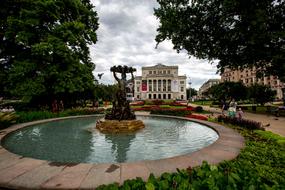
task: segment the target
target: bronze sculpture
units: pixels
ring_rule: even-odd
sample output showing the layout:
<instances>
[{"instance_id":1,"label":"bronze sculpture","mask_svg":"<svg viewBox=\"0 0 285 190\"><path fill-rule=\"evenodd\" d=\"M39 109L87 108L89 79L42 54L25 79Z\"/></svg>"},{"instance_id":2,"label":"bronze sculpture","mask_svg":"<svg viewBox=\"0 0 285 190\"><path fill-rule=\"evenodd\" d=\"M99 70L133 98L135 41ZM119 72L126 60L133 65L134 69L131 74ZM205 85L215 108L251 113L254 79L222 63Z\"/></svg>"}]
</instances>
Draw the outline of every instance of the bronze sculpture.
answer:
<instances>
[{"instance_id":1,"label":"bronze sculpture","mask_svg":"<svg viewBox=\"0 0 285 190\"><path fill-rule=\"evenodd\" d=\"M111 113L107 114L106 113L105 119L110 120L120 120L118 121L125 120L135 120L136 118L129 105L129 100L127 100L127 93L134 93L134 77L133 72L137 71L136 70L135 68L124 66L118 65L120 66L115 66L111 67L110 71L113 72L113 77L117 80L118 84L118 89L116 93L114 98L113 105ZM131 75L131 79L127 81L127 74L130 73ZM121 74L121 79L117 76L117 72ZM133 84L131 85L127 85L131 83Z\"/></svg>"}]
</instances>

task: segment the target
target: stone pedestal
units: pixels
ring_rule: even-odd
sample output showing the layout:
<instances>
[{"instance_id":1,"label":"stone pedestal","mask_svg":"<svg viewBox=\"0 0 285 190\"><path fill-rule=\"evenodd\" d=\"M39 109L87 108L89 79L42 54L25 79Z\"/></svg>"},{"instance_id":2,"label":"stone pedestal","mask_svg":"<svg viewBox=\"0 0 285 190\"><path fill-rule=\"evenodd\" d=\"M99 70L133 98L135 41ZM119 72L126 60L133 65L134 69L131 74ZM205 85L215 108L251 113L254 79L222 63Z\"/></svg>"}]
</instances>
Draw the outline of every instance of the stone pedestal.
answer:
<instances>
[{"instance_id":1,"label":"stone pedestal","mask_svg":"<svg viewBox=\"0 0 285 190\"><path fill-rule=\"evenodd\" d=\"M101 121L96 124L96 127L100 132L105 133L125 133L132 132L136 131L145 127L144 123L140 120L120 120L122 121L114 120L104 120L106 121Z\"/></svg>"}]
</instances>

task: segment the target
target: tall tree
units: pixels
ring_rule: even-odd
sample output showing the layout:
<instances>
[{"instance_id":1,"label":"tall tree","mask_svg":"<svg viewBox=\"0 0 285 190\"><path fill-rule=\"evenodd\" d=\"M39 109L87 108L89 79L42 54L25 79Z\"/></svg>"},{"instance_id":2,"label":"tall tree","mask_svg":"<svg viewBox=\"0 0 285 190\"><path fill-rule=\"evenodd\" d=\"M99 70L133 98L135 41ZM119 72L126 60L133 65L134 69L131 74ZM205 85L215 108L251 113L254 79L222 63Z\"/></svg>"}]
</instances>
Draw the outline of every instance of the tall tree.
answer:
<instances>
[{"instance_id":1,"label":"tall tree","mask_svg":"<svg viewBox=\"0 0 285 190\"><path fill-rule=\"evenodd\" d=\"M89 0L48 0L44 1L40 0L5 0L1 1L0 16L1 21L0 26L0 89L10 93L14 96L25 98L27 100L39 100L46 103L50 102L53 98L62 98L62 96L68 96L77 95L94 88L94 79L92 72L95 67L90 58L88 45L96 43L97 37L95 32L98 28L98 19L97 14Z\"/></svg>"},{"instance_id":2,"label":"tall tree","mask_svg":"<svg viewBox=\"0 0 285 190\"><path fill-rule=\"evenodd\" d=\"M200 58L212 60L216 59L220 60L218 66L222 73L225 67L236 69L255 66L259 69L259 74L270 74L279 76L279 78L285 82L285 0L186 0L158 0L160 7L155 10L155 14L160 21L160 25L157 31L156 41L159 43L167 39L172 41L174 47L178 52L183 49L187 51L189 55Z\"/></svg>"},{"instance_id":3,"label":"tall tree","mask_svg":"<svg viewBox=\"0 0 285 190\"><path fill-rule=\"evenodd\" d=\"M247 87L246 87L240 82L224 82L217 85L212 86L207 92L208 95L220 101L223 100L228 100L232 98L234 98L237 100L243 100L247 98Z\"/></svg>"},{"instance_id":4,"label":"tall tree","mask_svg":"<svg viewBox=\"0 0 285 190\"><path fill-rule=\"evenodd\" d=\"M273 90L268 86L256 84L255 84L249 87L249 98L253 99L254 103L260 103L262 105L266 104L265 103L273 101L276 95L276 91Z\"/></svg>"}]
</instances>

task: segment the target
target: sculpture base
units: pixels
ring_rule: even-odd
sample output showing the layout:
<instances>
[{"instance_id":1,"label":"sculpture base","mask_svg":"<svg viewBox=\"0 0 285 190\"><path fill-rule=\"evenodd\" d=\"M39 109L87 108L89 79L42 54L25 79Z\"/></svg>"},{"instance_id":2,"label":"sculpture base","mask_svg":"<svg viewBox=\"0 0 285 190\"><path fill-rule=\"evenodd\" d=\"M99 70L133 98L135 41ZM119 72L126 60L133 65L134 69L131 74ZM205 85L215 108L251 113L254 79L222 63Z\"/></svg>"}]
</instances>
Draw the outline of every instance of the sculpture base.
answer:
<instances>
[{"instance_id":1,"label":"sculpture base","mask_svg":"<svg viewBox=\"0 0 285 190\"><path fill-rule=\"evenodd\" d=\"M144 123L140 120L120 120L122 121L114 120L107 120L103 121L97 122L96 127L100 132L105 133L125 133L132 132L136 131L145 127Z\"/></svg>"}]
</instances>

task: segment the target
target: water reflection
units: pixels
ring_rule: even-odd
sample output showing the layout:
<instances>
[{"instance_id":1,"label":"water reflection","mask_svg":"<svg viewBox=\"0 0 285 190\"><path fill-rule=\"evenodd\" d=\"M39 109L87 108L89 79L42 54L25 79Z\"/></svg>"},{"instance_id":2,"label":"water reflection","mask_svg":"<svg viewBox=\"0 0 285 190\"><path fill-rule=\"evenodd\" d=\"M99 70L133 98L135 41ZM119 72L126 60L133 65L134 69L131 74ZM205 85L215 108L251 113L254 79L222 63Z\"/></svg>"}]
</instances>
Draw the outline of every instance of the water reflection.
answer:
<instances>
[{"instance_id":1,"label":"water reflection","mask_svg":"<svg viewBox=\"0 0 285 190\"><path fill-rule=\"evenodd\" d=\"M133 140L136 136L134 132L133 134L106 134L105 137L106 141L111 143L112 144L111 148L113 156L114 154L115 160L113 161L120 163L120 162L124 162L129 159L127 159L127 154L130 149L131 144Z\"/></svg>"}]
</instances>

